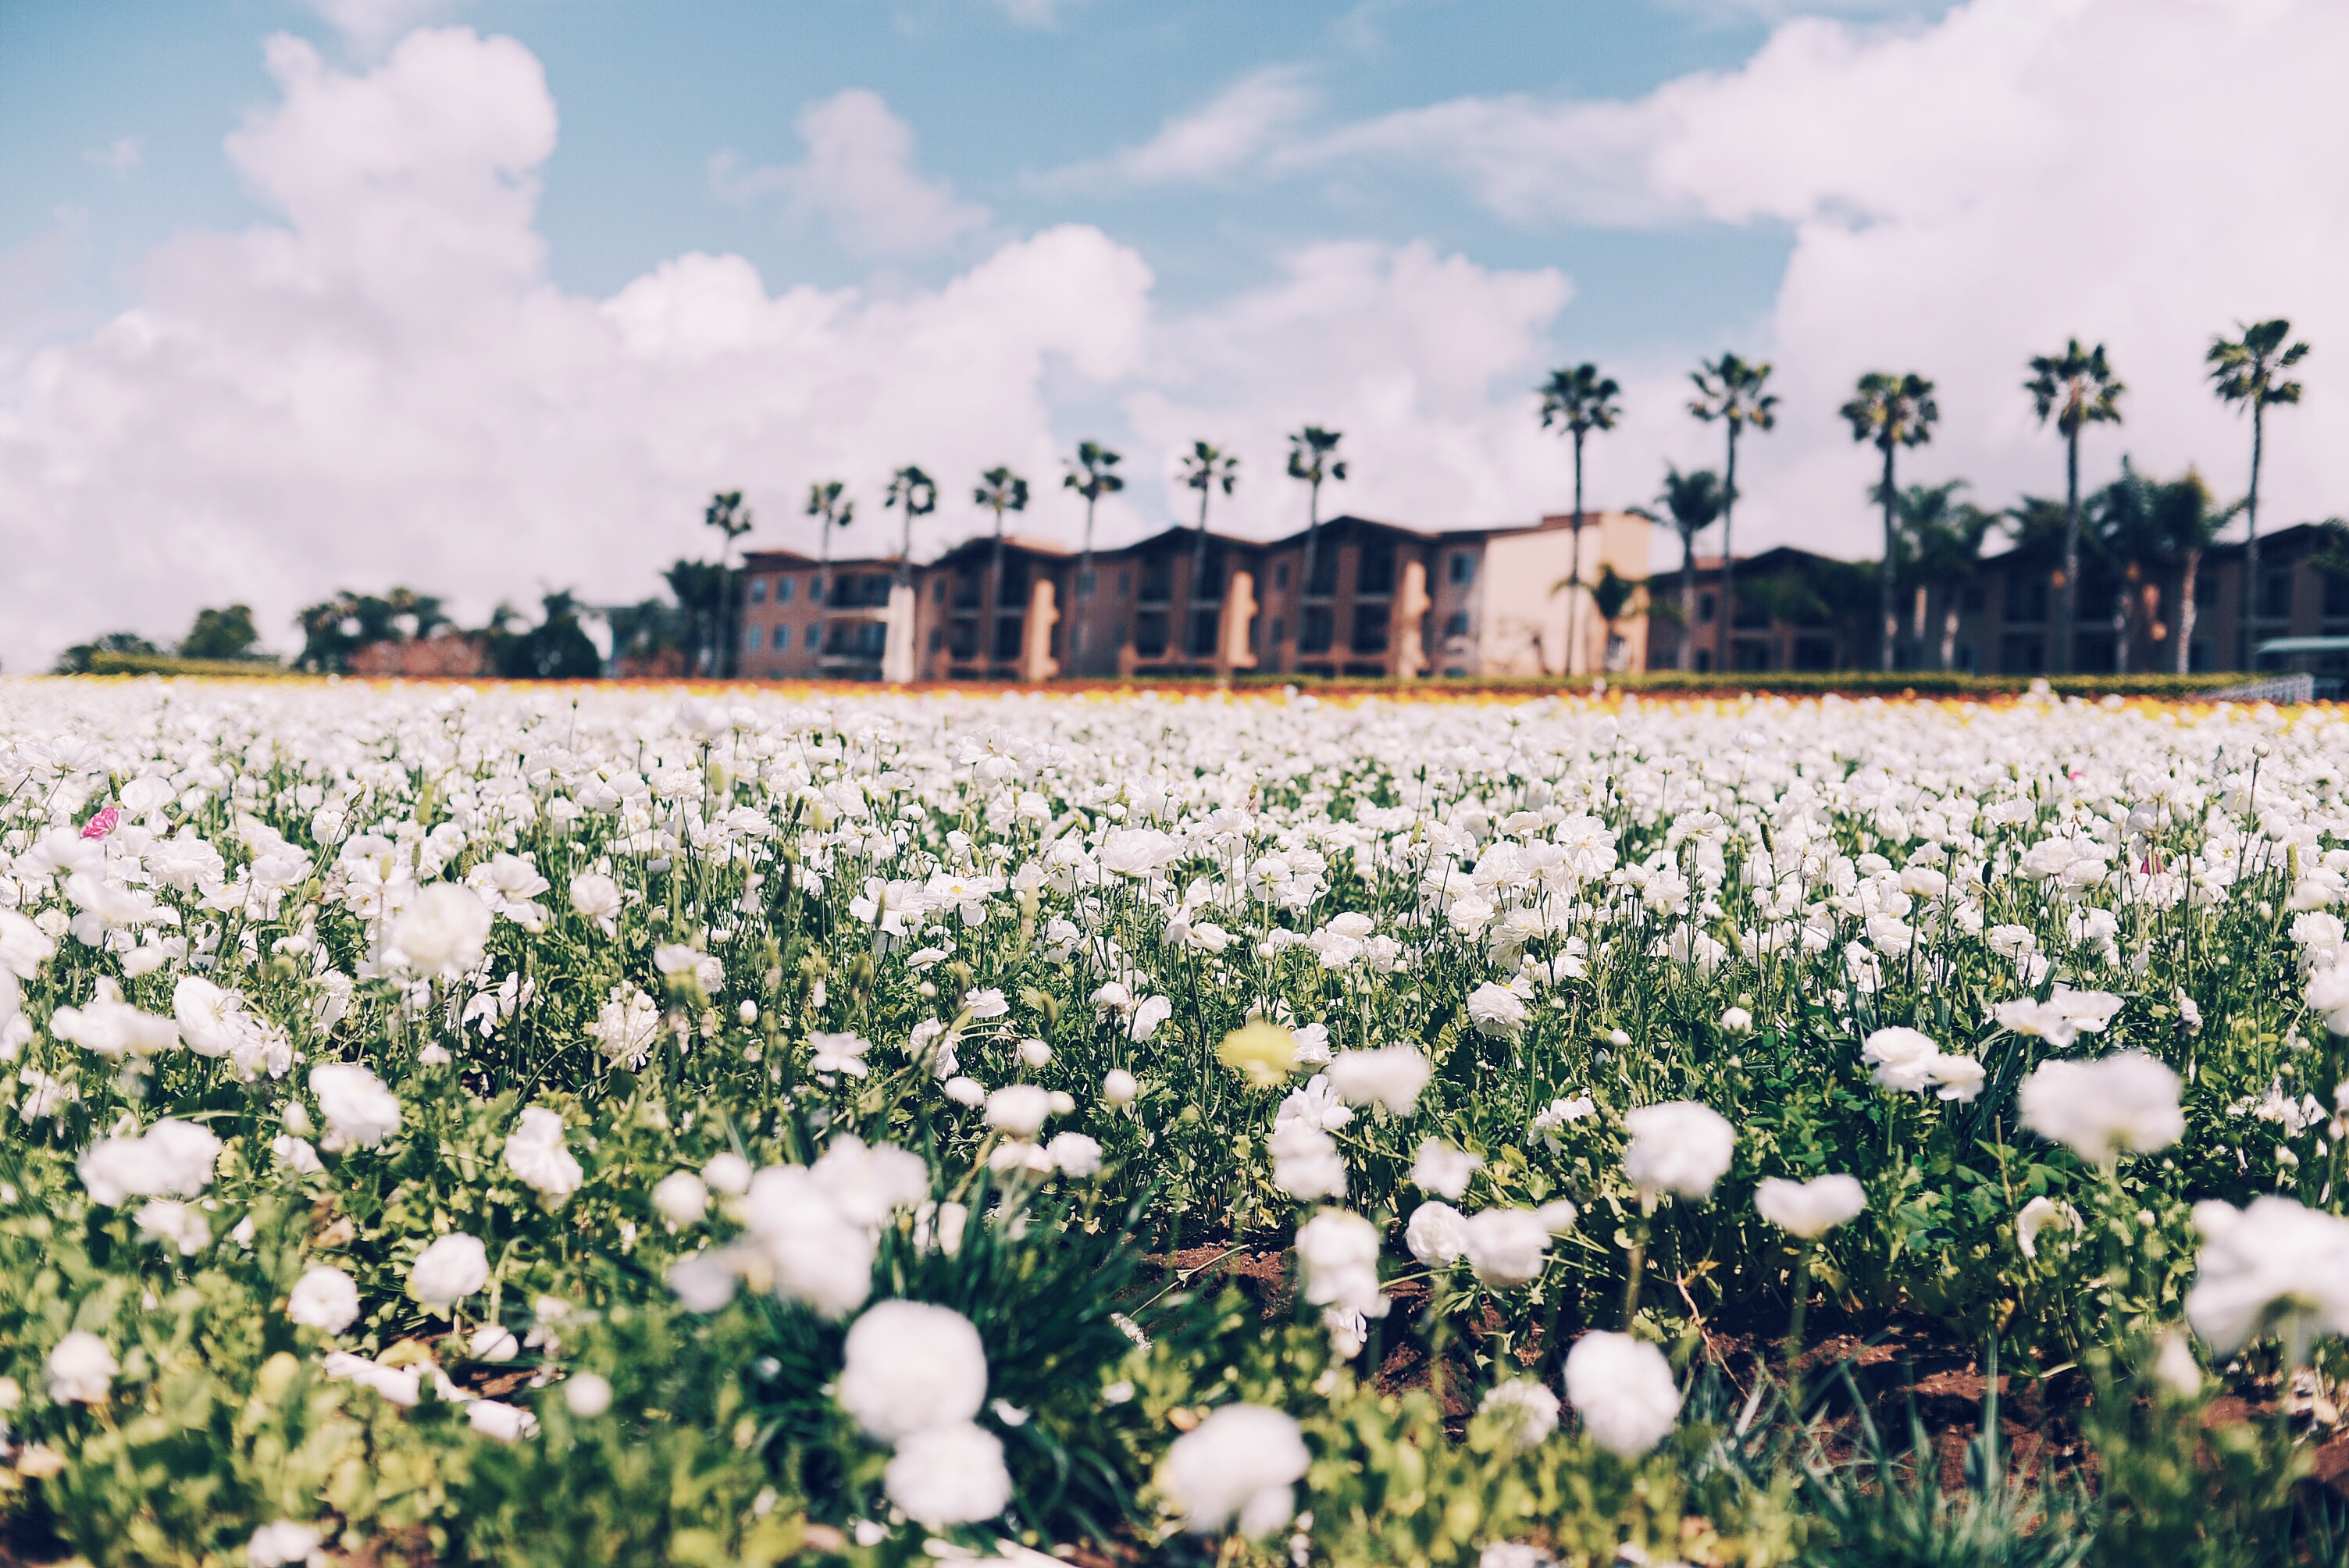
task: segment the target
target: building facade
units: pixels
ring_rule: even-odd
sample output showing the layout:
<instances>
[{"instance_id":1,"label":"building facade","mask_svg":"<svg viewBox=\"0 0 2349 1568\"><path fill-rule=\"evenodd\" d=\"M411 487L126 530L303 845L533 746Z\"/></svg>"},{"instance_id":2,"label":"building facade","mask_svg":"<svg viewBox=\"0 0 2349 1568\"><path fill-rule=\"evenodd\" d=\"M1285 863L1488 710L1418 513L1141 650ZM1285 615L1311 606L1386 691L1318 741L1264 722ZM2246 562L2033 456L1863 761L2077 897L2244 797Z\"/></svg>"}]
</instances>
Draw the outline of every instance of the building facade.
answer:
<instances>
[{"instance_id":1,"label":"building facade","mask_svg":"<svg viewBox=\"0 0 2349 1568\"><path fill-rule=\"evenodd\" d=\"M1629 580L1644 576L1652 525L1627 512L1590 512L1578 531L1566 514L1517 529L1428 531L1349 515L1269 542L1174 527L1130 545L1082 557L1061 544L1017 536L969 540L904 575L911 603L892 612L892 591L902 576L894 559L851 559L824 565L794 552L754 551L746 554L739 670L747 678L1046 681L1057 678L1219 677L1256 671L1363 679L1592 674L1644 668L1649 645L1644 610L1635 603L1607 624L1589 591L1606 567ZM893 616L906 620L903 669L890 671Z\"/></svg>"}]
</instances>

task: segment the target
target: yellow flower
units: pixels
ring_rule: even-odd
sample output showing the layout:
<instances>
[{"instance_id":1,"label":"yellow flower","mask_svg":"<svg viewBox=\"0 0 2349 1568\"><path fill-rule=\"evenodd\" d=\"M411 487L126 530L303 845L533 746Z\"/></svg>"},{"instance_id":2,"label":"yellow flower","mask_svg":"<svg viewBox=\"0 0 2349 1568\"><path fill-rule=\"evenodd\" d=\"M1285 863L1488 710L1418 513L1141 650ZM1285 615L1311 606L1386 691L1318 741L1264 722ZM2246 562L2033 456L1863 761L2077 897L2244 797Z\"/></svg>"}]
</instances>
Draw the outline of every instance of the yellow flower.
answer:
<instances>
[{"instance_id":1,"label":"yellow flower","mask_svg":"<svg viewBox=\"0 0 2349 1568\"><path fill-rule=\"evenodd\" d=\"M1268 1088L1283 1080L1295 1067L1297 1043L1289 1029L1259 1017L1252 1017L1246 1026L1226 1035L1217 1049L1218 1059L1227 1067L1244 1075L1255 1088Z\"/></svg>"}]
</instances>

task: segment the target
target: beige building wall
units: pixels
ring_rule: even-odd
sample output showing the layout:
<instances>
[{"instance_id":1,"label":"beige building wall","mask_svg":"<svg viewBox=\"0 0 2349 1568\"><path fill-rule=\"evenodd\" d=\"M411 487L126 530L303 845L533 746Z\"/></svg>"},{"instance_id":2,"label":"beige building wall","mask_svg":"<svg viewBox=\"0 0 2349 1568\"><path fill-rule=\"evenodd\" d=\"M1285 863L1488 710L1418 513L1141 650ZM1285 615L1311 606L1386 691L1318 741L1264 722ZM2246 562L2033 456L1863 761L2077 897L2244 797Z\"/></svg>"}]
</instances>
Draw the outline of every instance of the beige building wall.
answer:
<instances>
[{"instance_id":1,"label":"beige building wall","mask_svg":"<svg viewBox=\"0 0 2349 1568\"><path fill-rule=\"evenodd\" d=\"M1620 576L1636 580L1647 576L1652 524L1626 512L1588 512L1579 540L1582 591L1565 586L1573 578L1577 553L1570 517L1545 518L1540 528L1489 536L1480 568L1483 589L1479 612L1480 674L1497 676L1581 676L1644 669L1647 633L1645 615L1631 614L1616 623L1614 656L1609 657L1607 629L1590 602L1588 587L1609 563ZM1568 619L1578 621L1569 647ZM1572 614L1577 597L1581 601L1578 617Z\"/></svg>"}]
</instances>

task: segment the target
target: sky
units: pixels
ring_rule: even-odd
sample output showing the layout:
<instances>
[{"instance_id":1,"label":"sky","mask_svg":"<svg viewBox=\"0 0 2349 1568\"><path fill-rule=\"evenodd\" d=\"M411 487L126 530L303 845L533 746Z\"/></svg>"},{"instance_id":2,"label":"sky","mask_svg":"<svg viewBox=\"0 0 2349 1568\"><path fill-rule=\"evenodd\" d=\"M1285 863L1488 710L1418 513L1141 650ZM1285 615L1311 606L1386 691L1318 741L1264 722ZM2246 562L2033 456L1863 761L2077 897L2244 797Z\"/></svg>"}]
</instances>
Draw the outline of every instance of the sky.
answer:
<instances>
[{"instance_id":1,"label":"sky","mask_svg":"<svg viewBox=\"0 0 2349 1568\"><path fill-rule=\"evenodd\" d=\"M1623 384L1623 420L1588 449L1590 506L1651 500L1667 465L1719 465L1721 431L1687 415L1689 369L1725 349L1773 364L1780 422L1740 449L1739 553L1780 543L1871 554L1873 462L1836 414L1859 373L1915 370L1936 381L1943 420L1903 479L1966 481L1987 506L2062 490L2063 452L2022 391L2028 358L2076 337L2106 344L2127 386L2124 423L2086 438L2085 480L2197 466L2225 498L2248 482L2249 428L2211 397L2200 360L2215 332L2282 315L2312 343L2303 405L2273 415L2262 483L2264 528L2349 510L2328 456L2349 446L2349 103L2332 78L2349 52L2349 8L2328 0L116 0L104 5L0 5L0 668L40 669L67 644L118 628L171 642L205 604L249 603L273 646L295 648L294 612L342 588L438 592L467 616L564 587L601 603L647 597L667 562L718 547L700 513L713 490L744 490L760 547L813 549L808 484L842 479L858 509L836 552L893 551L888 473L918 462L942 482L915 549L927 555L987 526L969 496L981 469L1007 463L1035 487L1019 530L1074 543L1084 510L1058 481L1080 438L1123 451L1129 488L1099 509L1099 542L1112 545L1196 514L1174 463L1195 438L1237 452L1241 482L1210 521L1262 538L1301 525L1307 497L1283 472L1287 434L1309 422L1340 430L1350 477L1322 505L1431 529L1523 523L1571 505L1570 449L1537 423L1534 388L1551 366L1591 359Z\"/></svg>"}]
</instances>

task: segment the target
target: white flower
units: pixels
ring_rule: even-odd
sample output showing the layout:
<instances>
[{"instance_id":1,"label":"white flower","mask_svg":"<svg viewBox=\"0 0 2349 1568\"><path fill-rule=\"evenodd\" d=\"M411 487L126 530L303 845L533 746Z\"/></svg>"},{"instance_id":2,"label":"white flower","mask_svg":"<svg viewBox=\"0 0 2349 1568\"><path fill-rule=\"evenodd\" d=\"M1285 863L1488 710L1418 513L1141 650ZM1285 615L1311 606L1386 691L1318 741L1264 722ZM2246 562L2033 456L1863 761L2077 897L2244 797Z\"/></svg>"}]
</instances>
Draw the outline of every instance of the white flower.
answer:
<instances>
[{"instance_id":1,"label":"white flower","mask_svg":"<svg viewBox=\"0 0 2349 1568\"><path fill-rule=\"evenodd\" d=\"M565 1406L571 1414L583 1419L595 1419L607 1412L613 1401L614 1391L608 1380L594 1372L579 1372L566 1379L564 1386Z\"/></svg>"},{"instance_id":2,"label":"white flower","mask_svg":"<svg viewBox=\"0 0 2349 1568\"><path fill-rule=\"evenodd\" d=\"M1868 1036L1862 1047L1862 1060L1875 1068L1874 1080L1883 1087L1903 1092L1922 1090L1933 1084L1933 1063L1940 1054L1939 1044L1924 1033L1903 1026L1876 1029Z\"/></svg>"},{"instance_id":3,"label":"white flower","mask_svg":"<svg viewBox=\"0 0 2349 1568\"><path fill-rule=\"evenodd\" d=\"M870 1437L894 1443L921 1430L971 1422L984 1405L988 1380L988 1360L976 1327L963 1315L945 1307L905 1299L879 1302L859 1316L847 1334L836 1396L839 1404Z\"/></svg>"},{"instance_id":4,"label":"white flower","mask_svg":"<svg viewBox=\"0 0 2349 1568\"><path fill-rule=\"evenodd\" d=\"M581 1166L564 1145L564 1126L560 1113L544 1108L533 1107L523 1109L518 1129L506 1140L502 1156L506 1166L523 1183L535 1191L549 1209L559 1208L581 1185L585 1178Z\"/></svg>"},{"instance_id":5,"label":"white flower","mask_svg":"<svg viewBox=\"0 0 2349 1568\"><path fill-rule=\"evenodd\" d=\"M871 1232L847 1216L812 1170L780 1165L761 1170L752 1178L743 1205L744 1221L778 1296L801 1302L825 1317L837 1320L862 1305L870 1294L876 1247Z\"/></svg>"},{"instance_id":6,"label":"white flower","mask_svg":"<svg viewBox=\"0 0 2349 1568\"><path fill-rule=\"evenodd\" d=\"M212 1243L212 1230L202 1212L175 1199L153 1199L142 1206L134 1218L141 1235L150 1240L173 1246L184 1256L192 1256Z\"/></svg>"},{"instance_id":7,"label":"white flower","mask_svg":"<svg viewBox=\"0 0 2349 1568\"><path fill-rule=\"evenodd\" d=\"M1133 1103L1138 1096L1140 1087L1138 1079L1131 1073L1122 1068L1112 1068L1103 1076L1102 1096L1104 1103L1113 1109L1121 1109Z\"/></svg>"},{"instance_id":8,"label":"white flower","mask_svg":"<svg viewBox=\"0 0 2349 1568\"><path fill-rule=\"evenodd\" d=\"M1619 1333L1599 1331L1584 1335L1569 1351L1565 1368L1566 1394L1596 1444L1623 1458L1634 1458L1648 1452L1671 1433L1677 1420L1682 1399L1668 1360L1657 1347Z\"/></svg>"},{"instance_id":9,"label":"white flower","mask_svg":"<svg viewBox=\"0 0 2349 1568\"><path fill-rule=\"evenodd\" d=\"M616 919L624 906L623 894L617 883L609 876L592 872L574 877L568 893L570 905L574 912L595 923L608 936L616 934Z\"/></svg>"},{"instance_id":10,"label":"white flower","mask_svg":"<svg viewBox=\"0 0 2349 1568\"><path fill-rule=\"evenodd\" d=\"M1102 1145L1094 1139L1080 1132L1063 1131L1054 1136L1045 1146L1055 1166L1064 1175L1080 1179L1092 1177L1100 1171L1102 1161Z\"/></svg>"},{"instance_id":11,"label":"white flower","mask_svg":"<svg viewBox=\"0 0 2349 1568\"><path fill-rule=\"evenodd\" d=\"M1467 1217L1464 1225L1465 1255L1480 1281L1490 1285L1507 1287L1529 1284L1541 1275L1551 1238L1549 1225L1538 1210L1505 1208L1482 1211Z\"/></svg>"},{"instance_id":12,"label":"white flower","mask_svg":"<svg viewBox=\"0 0 2349 1568\"><path fill-rule=\"evenodd\" d=\"M54 1037L109 1057L153 1056L179 1043L181 1031L175 1021L146 1013L123 1001L119 984L109 976L98 979L92 1000L79 1007L59 1006L52 1014L48 1030Z\"/></svg>"},{"instance_id":13,"label":"white flower","mask_svg":"<svg viewBox=\"0 0 2349 1568\"><path fill-rule=\"evenodd\" d=\"M2059 1202L2044 1195L2033 1197L2018 1212L2015 1223L2018 1248L2026 1259L2036 1259L2037 1241L2042 1231L2050 1225L2077 1231L2082 1227L2081 1216L2071 1204Z\"/></svg>"},{"instance_id":14,"label":"white flower","mask_svg":"<svg viewBox=\"0 0 2349 1568\"><path fill-rule=\"evenodd\" d=\"M1754 1026L1754 1021L1750 1011L1744 1007L1733 1006L1723 1011L1719 1021L1720 1026L1724 1032L1734 1035L1750 1033Z\"/></svg>"},{"instance_id":15,"label":"white flower","mask_svg":"<svg viewBox=\"0 0 2349 1568\"><path fill-rule=\"evenodd\" d=\"M862 1140L845 1133L835 1136L810 1171L843 1218L872 1232L888 1223L896 1212L916 1206L928 1196L931 1173L920 1156L890 1144L866 1145Z\"/></svg>"},{"instance_id":16,"label":"white flower","mask_svg":"<svg viewBox=\"0 0 2349 1568\"><path fill-rule=\"evenodd\" d=\"M467 1233L458 1233L439 1237L425 1248L411 1265L408 1285L409 1295L433 1311L444 1312L487 1284L490 1270L485 1246L481 1239Z\"/></svg>"},{"instance_id":17,"label":"white flower","mask_svg":"<svg viewBox=\"0 0 2349 1568\"><path fill-rule=\"evenodd\" d=\"M689 1171L678 1171L665 1177L652 1188L651 1201L655 1208L670 1224L682 1227L698 1223L706 1214L710 1191L703 1178Z\"/></svg>"},{"instance_id":18,"label":"white flower","mask_svg":"<svg viewBox=\"0 0 2349 1568\"><path fill-rule=\"evenodd\" d=\"M94 1202L117 1207L131 1197L194 1198L209 1188L222 1146L217 1138L200 1125L167 1117L157 1121L143 1136L113 1136L99 1140L82 1155L77 1169Z\"/></svg>"},{"instance_id":19,"label":"white flower","mask_svg":"<svg viewBox=\"0 0 2349 1568\"><path fill-rule=\"evenodd\" d=\"M2107 1164L2122 1151L2149 1153L2174 1144L2185 1133L2178 1076L2168 1067L2142 1052L2125 1051L2091 1061L2053 1060L2042 1063L2021 1086L2017 1102L2023 1125L2042 1136L2064 1144L2084 1159Z\"/></svg>"},{"instance_id":20,"label":"white flower","mask_svg":"<svg viewBox=\"0 0 2349 1568\"><path fill-rule=\"evenodd\" d=\"M321 1550L324 1538L317 1527L281 1519L259 1528L249 1542L245 1553L248 1568L282 1568L324 1560Z\"/></svg>"},{"instance_id":21,"label":"white flower","mask_svg":"<svg viewBox=\"0 0 2349 1568\"><path fill-rule=\"evenodd\" d=\"M711 1190L729 1196L740 1196L749 1191L753 1174L752 1167L742 1156L730 1151L715 1155L702 1167L702 1175Z\"/></svg>"},{"instance_id":22,"label":"white flower","mask_svg":"<svg viewBox=\"0 0 2349 1568\"><path fill-rule=\"evenodd\" d=\"M2316 1333L2349 1334L2349 1220L2267 1195L2240 1210L2215 1200L2196 1204L2192 1216L2205 1241L2197 1260L2197 1277L2185 1300L2187 1320L2219 1357L2231 1357L2255 1338L2273 1331L2282 1336L2291 1366L2305 1366L2308 1344Z\"/></svg>"},{"instance_id":23,"label":"white flower","mask_svg":"<svg viewBox=\"0 0 2349 1568\"><path fill-rule=\"evenodd\" d=\"M1049 1095L1041 1087L1026 1084L1014 1084L997 1089L987 1097L985 1117L989 1126L1014 1138L1031 1138L1042 1126L1050 1112Z\"/></svg>"},{"instance_id":24,"label":"white flower","mask_svg":"<svg viewBox=\"0 0 2349 1568\"><path fill-rule=\"evenodd\" d=\"M1649 1106L1630 1112L1624 1120L1631 1138L1623 1156L1625 1171L1645 1200L1669 1193L1693 1200L1705 1200L1733 1160L1735 1130L1725 1119L1703 1105L1686 1100Z\"/></svg>"},{"instance_id":25,"label":"white flower","mask_svg":"<svg viewBox=\"0 0 2349 1568\"><path fill-rule=\"evenodd\" d=\"M441 979L454 979L480 965L492 923L492 913L473 890L460 883L444 882L424 887L390 926L390 941L417 973Z\"/></svg>"},{"instance_id":26,"label":"white flower","mask_svg":"<svg viewBox=\"0 0 2349 1568\"><path fill-rule=\"evenodd\" d=\"M1128 1037L1137 1043L1148 1041L1171 1016L1173 1008L1172 1001L1165 996L1154 995L1142 1000L1136 1006L1127 1026Z\"/></svg>"},{"instance_id":27,"label":"white flower","mask_svg":"<svg viewBox=\"0 0 2349 1568\"><path fill-rule=\"evenodd\" d=\"M1377 1269L1380 1244L1377 1228L1367 1219L1343 1210L1325 1209L1297 1230L1294 1246L1303 1273L1304 1295L1309 1304L1339 1309L1343 1314L1382 1318L1391 1305L1381 1293Z\"/></svg>"},{"instance_id":28,"label":"white flower","mask_svg":"<svg viewBox=\"0 0 2349 1568\"><path fill-rule=\"evenodd\" d=\"M658 1030L660 1016L657 1004L647 994L632 985L615 985L587 1032L609 1064L640 1071L648 1058Z\"/></svg>"},{"instance_id":29,"label":"white flower","mask_svg":"<svg viewBox=\"0 0 2349 1568\"><path fill-rule=\"evenodd\" d=\"M1327 1133L1301 1121L1278 1128L1268 1142L1274 1160L1274 1184L1299 1201L1342 1197L1346 1188L1346 1171L1335 1142Z\"/></svg>"},{"instance_id":30,"label":"white flower","mask_svg":"<svg viewBox=\"0 0 2349 1568\"><path fill-rule=\"evenodd\" d=\"M402 1110L398 1099L371 1070L356 1063L326 1063L312 1068L308 1081L328 1129L322 1145L330 1152L377 1147L402 1123Z\"/></svg>"},{"instance_id":31,"label":"white flower","mask_svg":"<svg viewBox=\"0 0 2349 1568\"><path fill-rule=\"evenodd\" d=\"M537 1431L537 1421L531 1413L517 1407L492 1399L474 1399L463 1405L469 1425L475 1433L501 1442L514 1442Z\"/></svg>"},{"instance_id":32,"label":"white flower","mask_svg":"<svg viewBox=\"0 0 2349 1568\"><path fill-rule=\"evenodd\" d=\"M1764 1220L1803 1240L1813 1240L1864 1213L1868 1202L1864 1188L1857 1179L1846 1174L1832 1174L1801 1181L1768 1177L1759 1183L1755 1196L1756 1210Z\"/></svg>"},{"instance_id":33,"label":"white flower","mask_svg":"<svg viewBox=\"0 0 2349 1568\"><path fill-rule=\"evenodd\" d=\"M1011 1485L999 1439L974 1424L963 1422L929 1428L906 1437L884 1470L884 1486L889 1499L911 1519L929 1529L979 1522L1001 1513L1010 1501Z\"/></svg>"},{"instance_id":34,"label":"white flower","mask_svg":"<svg viewBox=\"0 0 2349 1568\"><path fill-rule=\"evenodd\" d=\"M1425 1055L1408 1047L1391 1047L1373 1050L1352 1050L1337 1053L1325 1071L1339 1096L1352 1105L1381 1104L1396 1116L1408 1115L1433 1071Z\"/></svg>"},{"instance_id":35,"label":"white flower","mask_svg":"<svg viewBox=\"0 0 2349 1568\"><path fill-rule=\"evenodd\" d=\"M1163 1488L1184 1515L1186 1528L1197 1534L1215 1534L1235 1524L1244 1536L1259 1539L1288 1522L1294 1510L1293 1485L1304 1476L1311 1460L1298 1422L1285 1412L1259 1406L1237 1404L1221 1407L1171 1445L1159 1478Z\"/></svg>"},{"instance_id":36,"label":"white flower","mask_svg":"<svg viewBox=\"0 0 2349 1568\"><path fill-rule=\"evenodd\" d=\"M31 920L13 909L0 908L0 967L22 981L36 979L39 967L56 952L56 941Z\"/></svg>"},{"instance_id":37,"label":"white flower","mask_svg":"<svg viewBox=\"0 0 2349 1568\"><path fill-rule=\"evenodd\" d=\"M1412 1181L1423 1190L1447 1199L1458 1199L1464 1193L1475 1171L1485 1164L1484 1158L1432 1137L1421 1141L1412 1170Z\"/></svg>"},{"instance_id":38,"label":"white flower","mask_svg":"<svg viewBox=\"0 0 2349 1568\"><path fill-rule=\"evenodd\" d=\"M1486 1393L1479 1407L1479 1415L1495 1417L1503 1426L1510 1447L1520 1451L1531 1449L1544 1441L1557 1429L1561 1408L1558 1398L1540 1382L1526 1378L1516 1378L1500 1383Z\"/></svg>"},{"instance_id":39,"label":"white flower","mask_svg":"<svg viewBox=\"0 0 2349 1568\"><path fill-rule=\"evenodd\" d=\"M115 1357L102 1340L88 1331L77 1330L67 1333L48 1354L45 1363L48 1397L58 1403L100 1404L109 1397L111 1379L119 1369Z\"/></svg>"},{"instance_id":40,"label":"white flower","mask_svg":"<svg viewBox=\"0 0 2349 1568\"><path fill-rule=\"evenodd\" d=\"M356 1283L348 1274L329 1264L316 1264L306 1269L291 1292L286 1309L288 1317L296 1324L316 1328L336 1336L346 1331L359 1315L360 1304Z\"/></svg>"},{"instance_id":41,"label":"white flower","mask_svg":"<svg viewBox=\"0 0 2349 1568\"><path fill-rule=\"evenodd\" d=\"M1524 999L1506 986L1489 982L1481 985L1467 998L1466 1008L1472 1024L1482 1034L1493 1037L1514 1036L1526 1023L1527 1013Z\"/></svg>"},{"instance_id":42,"label":"white flower","mask_svg":"<svg viewBox=\"0 0 2349 1568\"><path fill-rule=\"evenodd\" d=\"M1468 1243L1465 1219L1454 1207L1439 1200L1421 1203L1413 1212L1405 1232L1405 1244L1417 1261L1428 1266L1447 1266L1465 1255Z\"/></svg>"}]
</instances>

